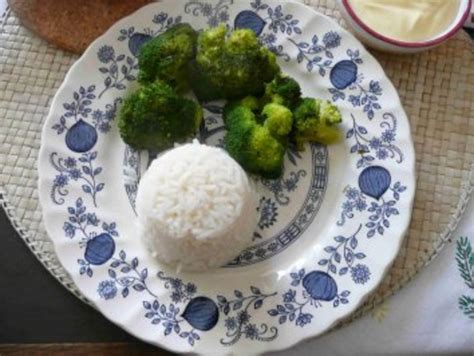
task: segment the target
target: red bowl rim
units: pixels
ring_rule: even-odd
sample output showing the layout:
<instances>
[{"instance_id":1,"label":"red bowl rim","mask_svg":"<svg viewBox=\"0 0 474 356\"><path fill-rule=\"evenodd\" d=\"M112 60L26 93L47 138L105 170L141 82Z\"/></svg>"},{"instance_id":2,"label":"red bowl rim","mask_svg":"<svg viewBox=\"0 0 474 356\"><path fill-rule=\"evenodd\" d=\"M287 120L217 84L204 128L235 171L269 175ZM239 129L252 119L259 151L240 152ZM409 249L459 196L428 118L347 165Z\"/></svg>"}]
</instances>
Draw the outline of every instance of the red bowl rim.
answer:
<instances>
[{"instance_id":1,"label":"red bowl rim","mask_svg":"<svg viewBox=\"0 0 474 356\"><path fill-rule=\"evenodd\" d=\"M411 42L401 41L391 38L385 36L374 30L365 24L361 19L355 12L351 5L349 4L349 0L342 0L342 4L347 11L351 18L362 28L367 32L376 38L380 40L400 47L413 48L419 48L433 46L437 45L441 43L452 36L459 31L467 19L469 15L472 3L472 0L468 0L465 12L464 13L456 24L450 31L443 35L439 37L435 38L431 40L418 42Z\"/></svg>"}]
</instances>

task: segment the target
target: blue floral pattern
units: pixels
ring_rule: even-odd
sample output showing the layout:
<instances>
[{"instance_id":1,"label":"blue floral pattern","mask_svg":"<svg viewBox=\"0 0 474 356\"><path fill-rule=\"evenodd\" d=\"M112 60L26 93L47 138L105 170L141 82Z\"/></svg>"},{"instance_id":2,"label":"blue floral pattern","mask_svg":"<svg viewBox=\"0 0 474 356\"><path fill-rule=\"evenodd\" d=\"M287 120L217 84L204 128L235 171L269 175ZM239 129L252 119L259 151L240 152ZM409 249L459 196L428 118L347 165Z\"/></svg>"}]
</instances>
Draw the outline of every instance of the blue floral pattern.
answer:
<instances>
[{"instance_id":1,"label":"blue floral pattern","mask_svg":"<svg viewBox=\"0 0 474 356\"><path fill-rule=\"evenodd\" d=\"M97 55L100 62L106 65L99 68L99 72L105 75L105 78L103 83L104 87L97 98L101 98L104 93L111 89L124 90L126 87L126 82L136 81L136 77L135 73L138 69L138 63L135 57L130 56L123 54L116 55L114 48L108 45L105 45L98 49Z\"/></svg>"},{"instance_id":2,"label":"blue floral pattern","mask_svg":"<svg viewBox=\"0 0 474 356\"><path fill-rule=\"evenodd\" d=\"M97 201L96 197L99 192L103 190L105 186L105 182L98 182L97 177L102 173L102 167L95 167L94 162L98 155L97 151L84 153L77 159L71 156L64 158L59 157L58 153L56 152L51 153L50 158L51 165L59 173L55 178L51 190L51 198L53 202L59 205L63 204L65 200L62 198L68 194L67 185L73 181L81 182L81 190L90 196L95 207L97 207Z\"/></svg>"},{"instance_id":3,"label":"blue floral pattern","mask_svg":"<svg viewBox=\"0 0 474 356\"><path fill-rule=\"evenodd\" d=\"M366 255L362 252L357 252L358 242L357 236L362 229L362 225L360 225L355 233L347 237L341 236L341 235L334 237L335 244L324 247L324 251L329 254L328 257L319 260L318 264L321 266L327 266L327 272L340 275L341 276L350 272L354 282L358 284L365 284L370 278L370 270L366 265L360 264L353 265L355 262L366 258Z\"/></svg>"},{"instance_id":4,"label":"blue floral pattern","mask_svg":"<svg viewBox=\"0 0 474 356\"><path fill-rule=\"evenodd\" d=\"M90 107L96 98L95 92L96 86L92 85L86 88L81 86L78 91L73 91L73 101L67 103L63 103L63 107L66 111L60 118L58 122L53 125L52 129L56 131L59 136L65 132L69 133L75 131L84 131L86 126L89 130L98 131L105 134L110 131L112 122L115 118L118 104L122 102L122 98L116 98L112 104L106 104L104 110L98 109L94 110ZM73 152L82 152L87 151L95 145L96 140L89 142L90 147L86 149L78 150L73 143L69 143L66 135L66 144ZM74 118L74 123L70 128L66 123ZM91 116L91 124L83 121Z\"/></svg>"},{"instance_id":5,"label":"blue floral pattern","mask_svg":"<svg viewBox=\"0 0 474 356\"><path fill-rule=\"evenodd\" d=\"M246 339L269 342L278 336L278 329L275 327L270 327L265 323L258 325L252 320L252 316L249 310L251 309L256 310L261 308L265 300L276 295L276 293L268 294L264 294L255 286L250 287L251 294L246 296L240 291L235 289L233 299L228 299L224 296L218 294L217 298L220 311L227 316L224 323L226 330L226 337L220 340L221 344L228 346L236 343L243 335Z\"/></svg>"},{"instance_id":6,"label":"blue floral pattern","mask_svg":"<svg viewBox=\"0 0 474 356\"><path fill-rule=\"evenodd\" d=\"M294 33L297 34L302 34L301 28L299 26L299 20L294 18L292 14L284 14L282 11L282 6L278 5L274 8L264 3L260 0L256 0L250 3L251 8L253 9L256 14L260 12L267 12L261 19L265 24L268 23L268 27L274 34L281 33L290 36Z\"/></svg>"},{"instance_id":7,"label":"blue floral pattern","mask_svg":"<svg viewBox=\"0 0 474 356\"><path fill-rule=\"evenodd\" d=\"M277 220L278 214L278 207L276 202L275 202L270 198L261 197L258 210L260 213L260 218L258 224L259 228L263 230L263 229L271 227Z\"/></svg>"},{"instance_id":8,"label":"blue floral pattern","mask_svg":"<svg viewBox=\"0 0 474 356\"><path fill-rule=\"evenodd\" d=\"M369 229L366 236L370 238L378 234L383 235L386 229L390 228L390 218L400 214L395 204L400 200L400 196L407 188L397 181L393 186L389 188L393 195L393 199L387 200L382 199L380 203L378 200L368 203L367 201L369 198L362 192L356 188L352 187L347 187L345 191L347 200L342 205L342 210L340 218L337 223L340 226L344 225L347 219L351 219L355 216L354 211L362 212L367 210L370 214L369 221L364 224Z\"/></svg>"},{"instance_id":9,"label":"blue floral pattern","mask_svg":"<svg viewBox=\"0 0 474 356\"><path fill-rule=\"evenodd\" d=\"M199 297L194 299L193 297L197 291L195 284L189 283L185 284L179 279L168 277L161 271L156 276L164 282L164 288L173 290L172 303L166 304L160 302L156 294L151 291L147 283L148 276L148 268L139 269L140 262L136 257L128 261L126 251L120 250L118 258L114 258L108 270L109 279L100 282L97 290L100 297L106 300L115 298L119 291L123 298L127 298L131 290L141 293L145 293L154 299L150 300L143 300L142 304L145 311L144 317L150 320L152 325L161 325L165 336L174 333L185 340L192 346L201 338L195 330L200 328L200 324L194 318L199 311L186 312L197 300L202 306L202 301L198 301ZM179 305L187 302L188 304L182 314ZM182 325L186 322L194 327L184 330ZM215 303L210 300L207 303Z\"/></svg>"},{"instance_id":10,"label":"blue floral pattern","mask_svg":"<svg viewBox=\"0 0 474 356\"><path fill-rule=\"evenodd\" d=\"M399 141L400 132L398 119L392 112L382 111L381 99L386 89L378 79L364 78L366 59L355 43L349 46L343 33L330 28L320 33L302 34L300 19L285 11L286 7L271 1L253 0L244 10L231 0L210 1L190 0L176 13L158 12L150 15L150 26L139 32L132 26L122 28L113 36L128 45L129 53L122 53L116 43L101 43L94 54L101 76L97 83L79 86L65 94L73 99L62 104L62 113L55 117L51 128L58 135L64 135L64 148L47 151L53 174L51 178L51 200L58 205L64 204L65 220L61 221L63 236L77 246L75 253L79 278L93 284L99 301L109 303L119 300L138 303L143 320L166 337L184 341L193 350L205 338L218 336L215 346L230 348L237 343L271 343L292 328L310 328L327 309L344 308L352 303L351 293L372 282L374 253L369 248L372 237L385 235L398 222L399 202L406 199L407 184L393 170L394 164L401 165L407 160ZM217 285L210 293L197 277L181 278L158 269L123 244L117 223L103 218L97 206L105 201L106 170L100 145L95 146L101 137L111 131L116 112L129 83L136 80L138 50L145 43L174 24L194 18L200 17L211 27L223 22L230 28L250 28L258 34L261 42L285 60L289 60L289 48L297 49L296 61L304 70L329 79L329 94L335 102L344 100L370 120L376 118L381 121L357 121L353 115L344 124L350 160L359 173L358 184L352 181L344 190L344 198L334 235L327 237L318 258L293 268L289 276L283 275L277 289L247 281L232 292ZM259 220L253 246L245 250L225 267L244 266L270 258L280 253L303 234L315 218L323 200L328 180L328 150L322 146L314 145L301 153L290 148L287 153L285 175L279 180L262 180L258 182L265 190L258 208ZM125 147L123 158L124 185L133 211L137 187L146 154ZM200 139L209 144L222 145L224 130L221 118L222 106L208 102ZM115 98L105 104L103 94L109 91ZM304 196L301 207L296 195Z\"/></svg>"},{"instance_id":11,"label":"blue floral pattern","mask_svg":"<svg viewBox=\"0 0 474 356\"><path fill-rule=\"evenodd\" d=\"M70 121L70 118L73 118L75 123L81 118L87 118L92 111L90 107L92 101L97 97L94 93L96 88L94 84L86 88L81 86L78 91L73 91L73 101L67 103L63 103L63 107L66 112L60 117L59 122L55 123L51 128L56 131L58 135L63 133L69 129L67 125L67 121Z\"/></svg>"},{"instance_id":12,"label":"blue floral pattern","mask_svg":"<svg viewBox=\"0 0 474 356\"><path fill-rule=\"evenodd\" d=\"M376 159L380 160L393 159L398 163L402 163L404 156L400 148L394 143L396 139L397 120L393 114L389 113L384 113L383 116L384 121L380 122L380 127L384 130L379 137L367 138L368 130L364 126L357 124L355 117L351 114L352 122L352 127L346 132L346 139L352 139L356 142L350 147L350 152L359 154L361 157L357 163L357 168L365 167L372 164Z\"/></svg>"},{"instance_id":13,"label":"blue floral pattern","mask_svg":"<svg viewBox=\"0 0 474 356\"><path fill-rule=\"evenodd\" d=\"M296 326L302 327L311 323L314 316L312 310L322 307L324 302L332 302L332 307L336 308L341 304L346 304L350 301L346 298L350 295L350 291L345 290L338 294L336 281L328 274L320 271L314 271L307 273L304 268L296 272L290 274L292 280L291 284L294 288L302 285L301 296L298 302L297 290L291 288L282 295L282 304L277 304L276 308L268 310L268 314L273 317L278 317L278 323L283 324L287 322L294 322Z\"/></svg>"},{"instance_id":14,"label":"blue floral pattern","mask_svg":"<svg viewBox=\"0 0 474 356\"><path fill-rule=\"evenodd\" d=\"M122 42L124 41L128 41L128 47L130 52L133 56L137 57L140 49L143 45L154 37L165 31L174 25L181 23L182 17L180 16L172 17L162 11L154 16L152 21L155 25L153 29L149 28L145 28L142 32L137 32L134 26L133 26L119 30L120 34L117 39ZM129 76L130 80L135 80L135 76Z\"/></svg>"},{"instance_id":15,"label":"blue floral pattern","mask_svg":"<svg viewBox=\"0 0 474 356\"><path fill-rule=\"evenodd\" d=\"M310 43L303 41L297 42L289 37L289 42L296 46L298 50L298 54L296 58L298 64L305 61L308 72L312 72L315 68L321 76L325 76L327 72L332 68L333 60L334 56L331 50L338 47L341 42L341 37L336 31L329 31L323 37L321 44L318 35L313 35Z\"/></svg>"},{"instance_id":16,"label":"blue floral pattern","mask_svg":"<svg viewBox=\"0 0 474 356\"><path fill-rule=\"evenodd\" d=\"M105 222L101 224L95 213L87 212L87 208L81 198L78 198L73 206L68 207L69 218L63 225L64 232L67 238L72 239L76 237L76 233L83 237L79 241L80 248L85 248L84 257L77 260L80 267L79 271L80 275L86 274L89 278L93 276L93 270L91 266L101 265L107 262L112 256L115 250L115 246L114 237L118 237L117 226L115 222L109 224ZM102 230L100 234L96 232Z\"/></svg>"},{"instance_id":17,"label":"blue floral pattern","mask_svg":"<svg viewBox=\"0 0 474 356\"><path fill-rule=\"evenodd\" d=\"M374 118L376 110L383 109L379 103L379 98L382 94L382 89L379 82L374 80L369 80L368 86L364 85L364 76L359 73L358 65L364 64L360 56L360 51L349 49L346 51L348 59L337 62L332 68L330 74L330 80L334 87L328 89L332 96L333 101L336 102L340 99L347 100L355 107L362 107L364 112L370 120ZM350 91L359 93L346 95L346 89Z\"/></svg>"},{"instance_id":18,"label":"blue floral pattern","mask_svg":"<svg viewBox=\"0 0 474 356\"><path fill-rule=\"evenodd\" d=\"M220 0L215 4L202 1L198 0L192 0L185 3L184 10L186 14L192 13L193 16L202 16L207 18L207 23L209 27L215 27L222 23L227 23L229 20L229 15L228 13L229 7L233 2L233 0Z\"/></svg>"}]
</instances>

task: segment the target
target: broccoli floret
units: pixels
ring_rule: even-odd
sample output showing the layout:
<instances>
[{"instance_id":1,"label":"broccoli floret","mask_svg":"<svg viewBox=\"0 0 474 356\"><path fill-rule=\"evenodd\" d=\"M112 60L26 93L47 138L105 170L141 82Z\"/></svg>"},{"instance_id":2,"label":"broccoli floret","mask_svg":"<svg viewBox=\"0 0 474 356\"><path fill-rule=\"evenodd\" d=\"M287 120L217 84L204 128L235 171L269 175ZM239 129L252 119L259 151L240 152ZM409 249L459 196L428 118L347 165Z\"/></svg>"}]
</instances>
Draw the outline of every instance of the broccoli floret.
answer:
<instances>
[{"instance_id":1,"label":"broccoli floret","mask_svg":"<svg viewBox=\"0 0 474 356\"><path fill-rule=\"evenodd\" d=\"M139 70L138 78L140 83L144 84L153 82L158 79L162 80L181 92L188 88L187 77L188 63L196 56L197 33L189 24L183 23L175 25L155 38L146 43L141 49L138 56Z\"/></svg>"},{"instance_id":2,"label":"broccoli floret","mask_svg":"<svg viewBox=\"0 0 474 356\"><path fill-rule=\"evenodd\" d=\"M286 107L280 104L274 103L269 104L265 105L262 111L262 116L264 121L264 125L270 132L274 137L281 139L286 139L286 136L292 131L293 116L292 112Z\"/></svg>"},{"instance_id":3,"label":"broccoli floret","mask_svg":"<svg viewBox=\"0 0 474 356\"><path fill-rule=\"evenodd\" d=\"M255 97L251 96L247 96L239 101L240 103L240 105L244 106L250 109L254 112L257 112L260 108L261 105L260 100Z\"/></svg>"},{"instance_id":4,"label":"broccoli floret","mask_svg":"<svg viewBox=\"0 0 474 356\"><path fill-rule=\"evenodd\" d=\"M263 98L263 101L268 103L269 102L277 103L285 106L291 110L293 110L297 107L301 100L301 89L298 83L293 78L279 74L275 78L272 82L266 84L265 89L265 94Z\"/></svg>"},{"instance_id":5,"label":"broccoli floret","mask_svg":"<svg viewBox=\"0 0 474 356\"><path fill-rule=\"evenodd\" d=\"M324 144L329 144L334 142L341 136L336 125L342 121L342 117L337 107L329 102L318 99L310 98L304 98L298 107L294 111L293 119L294 121L292 134L292 138L298 150L303 150L305 142L316 142Z\"/></svg>"},{"instance_id":6,"label":"broccoli floret","mask_svg":"<svg viewBox=\"0 0 474 356\"><path fill-rule=\"evenodd\" d=\"M235 104L226 111L225 120L228 131L224 139L226 149L231 156L248 172L258 174L265 178L272 179L281 176L283 169L283 164L285 149L284 145L276 138L272 134L268 128L259 124L255 115L250 108L240 105Z\"/></svg>"},{"instance_id":7,"label":"broccoli floret","mask_svg":"<svg viewBox=\"0 0 474 356\"><path fill-rule=\"evenodd\" d=\"M234 126L242 126L248 124L253 124L257 123L255 115L251 109L236 102L228 105L224 109L224 120L227 130L231 130Z\"/></svg>"},{"instance_id":8,"label":"broccoli floret","mask_svg":"<svg viewBox=\"0 0 474 356\"><path fill-rule=\"evenodd\" d=\"M158 81L142 87L125 99L118 118L118 126L120 134L124 141L135 149L147 149L159 151L172 147L175 142L183 142L195 134L202 120L202 108L195 102L176 94L172 87L162 81Z\"/></svg>"},{"instance_id":9,"label":"broccoli floret","mask_svg":"<svg viewBox=\"0 0 474 356\"><path fill-rule=\"evenodd\" d=\"M198 36L197 54L195 60L190 62L190 83L195 94L200 101L208 101L218 99L238 99L249 95L258 96L263 94L265 83L271 81L280 70L274 54L260 44L254 32L248 29L241 29L233 31L227 39L225 25L214 28L206 30Z\"/></svg>"}]
</instances>

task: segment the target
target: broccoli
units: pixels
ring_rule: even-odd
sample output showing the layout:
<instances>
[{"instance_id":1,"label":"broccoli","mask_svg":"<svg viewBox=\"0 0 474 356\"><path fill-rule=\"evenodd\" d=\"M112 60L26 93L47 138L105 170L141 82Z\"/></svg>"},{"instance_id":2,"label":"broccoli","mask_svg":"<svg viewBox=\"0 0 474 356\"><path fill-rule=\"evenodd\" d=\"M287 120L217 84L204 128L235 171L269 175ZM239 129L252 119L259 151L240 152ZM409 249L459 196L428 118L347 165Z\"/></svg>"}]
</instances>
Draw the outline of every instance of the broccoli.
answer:
<instances>
[{"instance_id":1,"label":"broccoli","mask_svg":"<svg viewBox=\"0 0 474 356\"><path fill-rule=\"evenodd\" d=\"M228 103L224 108L223 115L225 124L228 131L224 139L227 150L248 172L260 174L263 178L275 178L280 176L283 170L283 160L286 147L290 144L303 151L305 142L316 142L326 144L332 143L339 138L339 131L336 125L342 121L341 114L336 106L327 101L311 98L301 98L301 90L297 82L293 78L278 75L271 83L267 83L265 93L262 97L247 96L242 99Z\"/></svg>"},{"instance_id":2,"label":"broccoli","mask_svg":"<svg viewBox=\"0 0 474 356\"><path fill-rule=\"evenodd\" d=\"M294 110L293 117L294 122L291 137L298 150L303 150L305 142L316 142L324 144L330 144L337 140L340 136L339 131L336 125L342 121L341 115L337 107L329 102L318 99L310 98L303 98L299 106Z\"/></svg>"},{"instance_id":3,"label":"broccoli","mask_svg":"<svg viewBox=\"0 0 474 356\"><path fill-rule=\"evenodd\" d=\"M124 141L135 149L147 149L159 151L172 147L175 142L183 142L195 134L202 120L202 109L196 102L177 95L173 88L164 82L158 80L151 84L142 87L125 99L118 118L118 126L120 134Z\"/></svg>"},{"instance_id":4,"label":"broccoli","mask_svg":"<svg viewBox=\"0 0 474 356\"><path fill-rule=\"evenodd\" d=\"M279 74L274 78L272 82L266 84L265 88L265 92L264 96L262 100L267 103L270 102L280 104L285 106L291 110L293 110L297 107L301 100L301 89L297 81L290 77Z\"/></svg>"},{"instance_id":5,"label":"broccoli","mask_svg":"<svg viewBox=\"0 0 474 356\"><path fill-rule=\"evenodd\" d=\"M261 113L255 113L256 107L256 99L252 97L247 97L240 101L227 104L224 110L224 118L227 130L228 130L224 139L226 149L233 158L242 165L244 169L251 173L258 174L265 178L271 179L280 177L283 171L283 165L285 150L285 136L290 132L292 123L292 113L285 107L278 104L269 104L264 107ZM264 120L262 124L258 121Z\"/></svg>"},{"instance_id":6,"label":"broccoli","mask_svg":"<svg viewBox=\"0 0 474 356\"><path fill-rule=\"evenodd\" d=\"M241 29L233 31L227 38L225 25L203 31L198 37L196 58L189 63L189 80L194 93L200 101L208 101L218 99L237 99L247 96L259 96L263 94L265 83L271 81L280 70L276 60L276 56L266 48L261 46L254 32L248 29Z\"/></svg>"},{"instance_id":7,"label":"broccoli","mask_svg":"<svg viewBox=\"0 0 474 356\"><path fill-rule=\"evenodd\" d=\"M189 24L184 23L175 25L162 34L146 43L141 49L138 56L139 72L138 79L141 84L145 84L150 83L158 79L162 80L174 87L177 91L182 92L188 88L187 77L188 62L195 57L196 53L197 33Z\"/></svg>"},{"instance_id":8,"label":"broccoli","mask_svg":"<svg viewBox=\"0 0 474 356\"><path fill-rule=\"evenodd\" d=\"M286 107L282 105L275 103L271 103L266 105L265 105L262 111L263 121L264 119L264 125L270 132L275 138L285 138L292 131L293 116L292 112Z\"/></svg>"}]
</instances>

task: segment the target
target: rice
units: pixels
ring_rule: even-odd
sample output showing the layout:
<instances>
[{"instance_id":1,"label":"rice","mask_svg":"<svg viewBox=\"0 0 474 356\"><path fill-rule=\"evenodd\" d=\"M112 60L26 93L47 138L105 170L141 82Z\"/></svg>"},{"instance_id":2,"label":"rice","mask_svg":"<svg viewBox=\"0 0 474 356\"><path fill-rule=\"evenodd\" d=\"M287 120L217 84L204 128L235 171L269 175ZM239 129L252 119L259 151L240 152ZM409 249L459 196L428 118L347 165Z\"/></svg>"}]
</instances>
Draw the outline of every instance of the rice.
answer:
<instances>
[{"instance_id":1,"label":"rice","mask_svg":"<svg viewBox=\"0 0 474 356\"><path fill-rule=\"evenodd\" d=\"M193 143L183 145L167 152L153 161L141 180L138 190L136 203L140 235L153 256L159 260L180 270L204 270L220 266L229 261L251 242L252 235L257 225L256 198L246 173L223 149L199 144L196 139Z\"/></svg>"}]
</instances>

